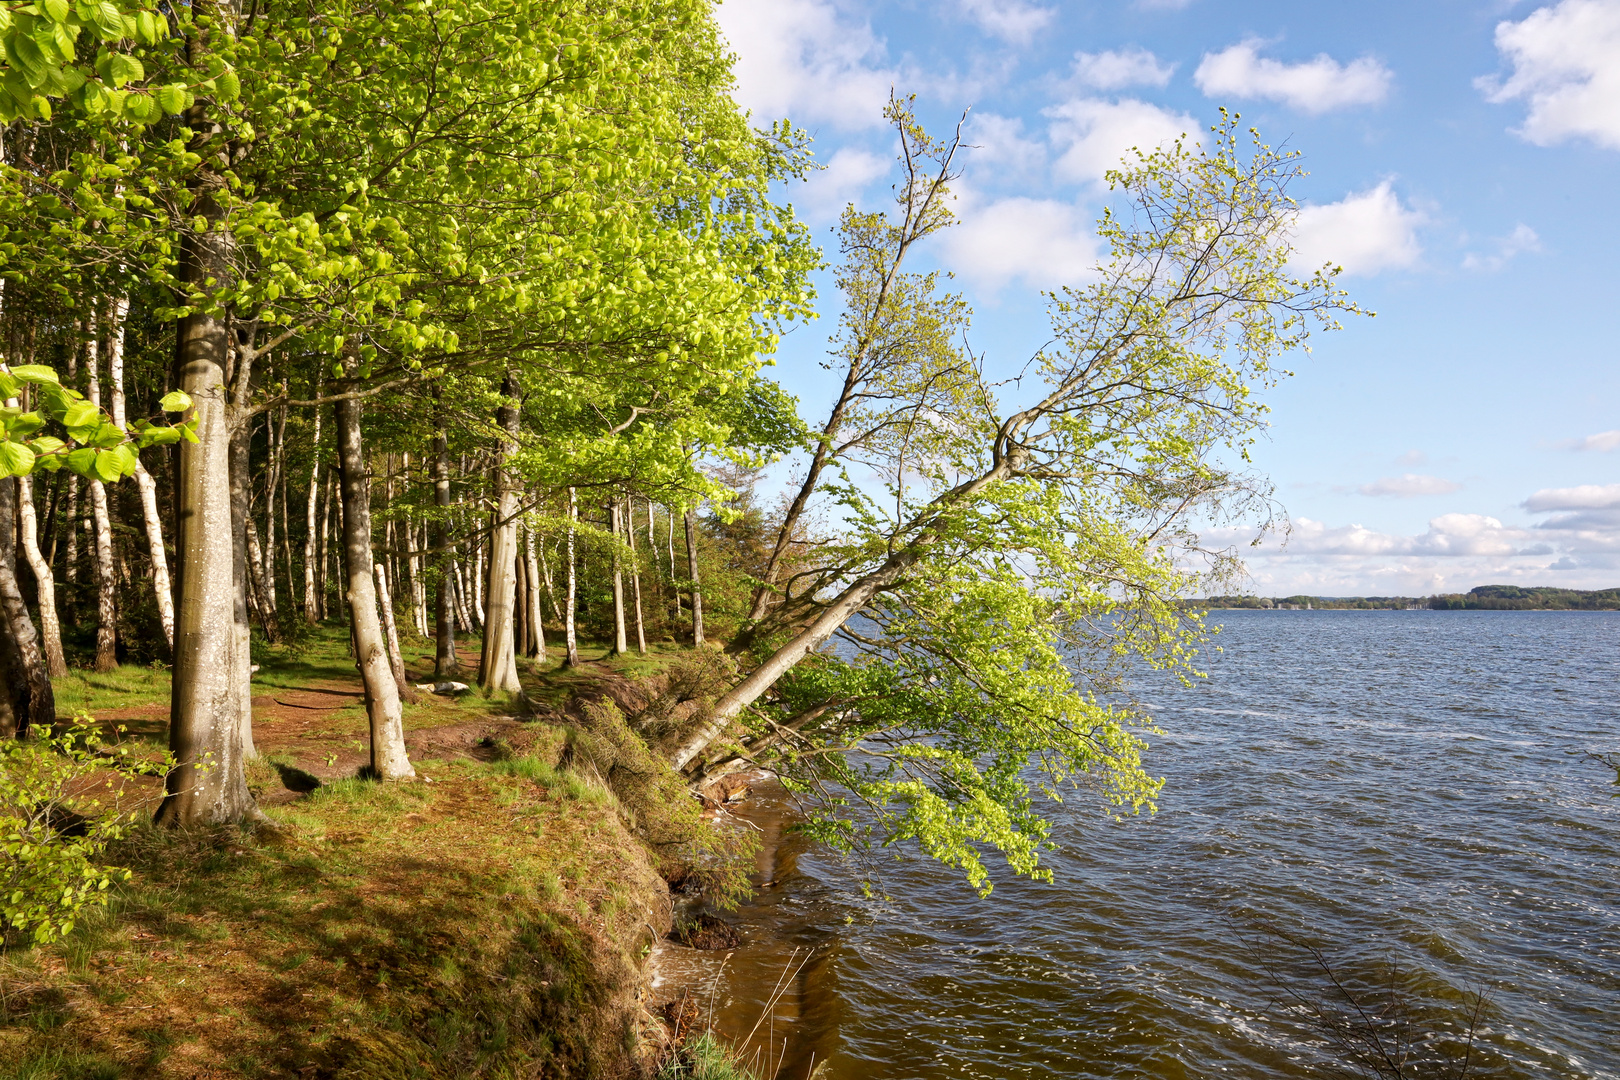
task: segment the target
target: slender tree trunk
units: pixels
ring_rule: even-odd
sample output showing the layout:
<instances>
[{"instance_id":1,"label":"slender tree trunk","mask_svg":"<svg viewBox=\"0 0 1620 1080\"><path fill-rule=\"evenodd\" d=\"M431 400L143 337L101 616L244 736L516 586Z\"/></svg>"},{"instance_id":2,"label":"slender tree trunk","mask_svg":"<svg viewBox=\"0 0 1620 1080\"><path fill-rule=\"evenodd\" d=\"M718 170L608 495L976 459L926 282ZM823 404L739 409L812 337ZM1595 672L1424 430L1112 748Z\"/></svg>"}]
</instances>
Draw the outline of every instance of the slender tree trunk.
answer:
<instances>
[{"instance_id":1,"label":"slender tree trunk","mask_svg":"<svg viewBox=\"0 0 1620 1080\"><path fill-rule=\"evenodd\" d=\"M117 668L117 619L116 582L110 509L104 482L93 478L88 481L94 527L94 562L97 584L98 614L95 671L110 672ZM91 336L87 343L88 400L94 405L101 406L99 351L97 337Z\"/></svg>"},{"instance_id":2,"label":"slender tree trunk","mask_svg":"<svg viewBox=\"0 0 1620 1080\"><path fill-rule=\"evenodd\" d=\"M501 390L505 400L496 415L505 435L494 470L496 500L490 536L489 570L480 673L480 685L484 693L522 694L516 663L517 643L515 639L517 538L517 493L515 484L508 470L507 461L516 450L519 418L516 399L518 391L515 375L508 373Z\"/></svg>"},{"instance_id":3,"label":"slender tree trunk","mask_svg":"<svg viewBox=\"0 0 1620 1080\"><path fill-rule=\"evenodd\" d=\"M39 641L25 604L16 572L15 546L17 493L14 479L0 477L0 737L25 738L33 724L50 726L55 720L54 692Z\"/></svg>"},{"instance_id":4,"label":"slender tree trunk","mask_svg":"<svg viewBox=\"0 0 1620 1080\"><path fill-rule=\"evenodd\" d=\"M576 546L577 496L574 487L569 487L568 492L568 508L569 520L566 545L567 553L567 572L565 626L566 666L577 667L580 662L576 630L577 589Z\"/></svg>"},{"instance_id":5,"label":"slender tree trunk","mask_svg":"<svg viewBox=\"0 0 1620 1080\"><path fill-rule=\"evenodd\" d=\"M451 493L450 489L448 439L442 429L434 436L434 460L433 465L435 505L437 509L434 544L438 573L435 598L436 678L447 681L459 673L459 665L455 651L453 599L454 581L452 574L453 556L449 546Z\"/></svg>"},{"instance_id":6,"label":"slender tree trunk","mask_svg":"<svg viewBox=\"0 0 1620 1080\"><path fill-rule=\"evenodd\" d=\"M348 600L357 664L361 673L370 725L371 771L376 780L393 781L416 776L406 754L399 691L378 618L378 597L374 586L369 487L361 435L361 402L351 398L336 402L336 423L343 501L343 532ZM357 360L351 346L343 361L351 379Z\"/></svg>"},{"instance_id":7,"label":"slender tree trunk","mask_svg":"<svg viewBox=\"0 0 1620 1080\"><path fill-rule=\"evenodd\" d=\"M623 574L619 543L613 546L611 563L614 628L614 655L625 655L628 651ZM623 531L619 502L616 497L607 506L610 532L617 541L623 542Z\"/></svg>"},{"instance_id":8,"label":"slender tree trunk","mask_svg":"<svg viewBox=\"0 0 1620 1080\"><path fill-rule=\"evenodd\" d=\"M628 521L627 536L631 559L631 578L638 654L645 655L646 649L641 590L635 531L634 498L627 496L624 501L624 508Z\"/></svg>"},{"instance_id":9,"label":"slender tree trunk","mask_svg":"<svg viewBox=\"0 0 1620 1080\"><path fill-rule=\"evenodd\" d=\"M135 479L141 503L152 571L153 590L163 632L172 654L175 616L172 587L154 478L141 460L137 459ZM121 297L114 302L109 342L109 386L113 423L122 428L127 427L124 385L125 331L128 308L128 298Z\"/></svg>"},{"instance_id":10,"label":"slender tree trunk","mask_svg":"<svg viewBox=\"0 0 1620 1080\"><path fill-rule=\"evenodd\" d=\"M25 555L36 581L42 640L48 674L53 678L66 675L68 671L61 640L60 619L57 611L55 579L49 563L40 550L37 539L37 516L32 493L32 476L18 477L18 496L21 537Z\"/></svg>"},{"instance_id":11,"label":"slender tree trunk","mask_svg":"<svg viewBox=\"0 0 1620 1080\"><path fill-rule=\"evenodd\" d=\"M691 598L693 641L695 647L700 647L704 644L703 603L697 555L695 533L696 527L694 510L687 508L684 513L684 523L689 575L691 586Z\"/></svg>"},{"instance_id":12,"label":"slender tree trunk","mask_svg":"<svg viewBox=\"0 0 1620 1080\"><path fill-rule=\"evenodd\" d=\"M238 727L243 760L250 760L257 756L253 738L251 704L252 686L250 589L257 589L258 607L267 639L275 641L264 597L261 575L257 573L258 536L251 519L250 494L251 479L250 464L251 420L232 423L229 447L229 489L233 548L234 616L235 635L234 674L238 689ZM240 349L232 349L235 359L234 369L228 373L232 411L245 408L249 403L253 355Z\"/></svg>"},{"instance_id":13,"label":"slender tree trunk","mask_svg":"<svg viewBox=\"0 0 1620 1080\"><path fill-rule=\"evenodd\" d=\"M262 572L265 594L269 609L279 614L275 569L276 551L276 524L277 492L283 467L283 455L286 421L286 408L280 409L279 424L272 425L267 418L266 430L270 461L269 476L266 483L265 538L262 562Z\"/></svg>"},{"instance_id":14,"label":"slender tree trunk","mask_svg":"<svg viewBox=\"0 0 1620 1080\"><path fill-rule=\"evenodd\" d=\"M324 483L317 569L316 604L319 618L323 620L329 617L328 592L330 577L331 554L330 550L331 522L335 497L335 483L332 471L329 469Z\"/></svg>"},{"instance_id":15,"label":"slender tree trunk","mask_svg":"<svg viewBox=\"0 0 1620 1080\"><path fill-rule=\"evenodd\" d=\"M531 647L526 655L544 661L546 656L543 622L543 610L539 592L540 576L536 548L536 537L532 526L525 529L525 561L527 581L528 621L532 631Z\"/></svg>"},{"instance_id":16,"label":"slender tree trunk","mask_svg":"<svg viewBox=\"0 0 1620 1080\"><path fill-rule=\"evenodd\" d=\"M304 544L304 615L306 622L312 625L318 623L322 616L322 605L320 601L320 591L324 583L324 573L318 573L317 550L319 545L319 558L324 561L325 556L324 543L317 545L317 515L320 480L322 407L315 406L312 439L310 479L306 505L306 534ZM322 379L318 373L314 386L314 396L318 399L321 394Z\"/></svg>"},{"instance_id":17,"label":"slender tree trunk","mask_svg":"<svg viewBox=\"0 0 1620 1080\"><path fill-rule=\"evenodd\" d=\"M387 645L390 665L399 695L404 701L415 702L416 695L406 678L405 669L397 631L396 617L391 595L388 589L384 565L379 563L374 565L374 570Z\"/></svg>"},{"instance_id":18,"label":"slender tree trunk","mask_svg":"<svg viewBox=\"0 0 1620 1080\"><path fill-rule=\"evenodd\" d=\"M669 574L674 601L674 618L678 622L682 616L683 608L680 589L674 584L678 576L675 559L675 516L672 507L666 507L668 514L668 521L667 542L668 548Z\"/></svg>"},{"instance_id":19,"label":"slender tree trunk","mask_svg":"<svg viewBox=\"0 0 1620 1080\"><path fill-rule=\"evenodd\" d=\"M183 826L231 823L258 813L244 779L240 721L240 688L236 675L236 599L230 475L230 428L225 381L228 329L224 321L202 309L180 319L176 334L177 385L192 398L197 442L181 441L176 489L176 621L169 745L177 764L167 779L166 796L156 815L160 823ZM231 272L231 237L210 187L218 178L200 169L190 213L214 225L205 232L182 231L181 282L202 291L210 289L208 278L226 284ZM188 112L187 123L194 132L219 134L207 117L207 105L200 103Z\"/></svg>"}]
</instances>

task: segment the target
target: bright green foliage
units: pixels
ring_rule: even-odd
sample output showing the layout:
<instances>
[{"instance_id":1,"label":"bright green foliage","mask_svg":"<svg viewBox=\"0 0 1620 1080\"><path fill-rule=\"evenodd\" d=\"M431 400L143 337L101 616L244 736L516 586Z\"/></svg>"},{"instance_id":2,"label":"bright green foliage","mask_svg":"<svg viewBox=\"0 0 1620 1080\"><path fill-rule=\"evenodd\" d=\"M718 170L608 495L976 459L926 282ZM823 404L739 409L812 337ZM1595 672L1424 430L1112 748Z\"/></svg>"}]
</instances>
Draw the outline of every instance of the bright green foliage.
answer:
<instances>
[{"instance_id":1,"label":"bright green foliage","mask_svg":"<svg viewBox=\"0 0 1620 1080\"><path fill-rule=\"evenodd\" d=\"M49 943L70 932L85 907L105 904L111 883L128 879L129 871L101 865L97 860L108 845L126 835L138 814L118 807L122 779L132 775L160 775L169 768L166 760L138 760L123 746L107 744L89 718L81 715L73 725L32 741L0 741L0 924L8 931L29 935L34 943Z\"/></svg>"},{"instance_id":2,"label":"bright green foliage","mask_svg":"<svg viewBox=\"0 0 1620 1080\"><path fill-rule=\"evenodd\" d=\"M1034 359L1041 385L1022 403L985 380L959 380L955 398L967 405L920 439L897 441L883 460L890 482L881 498L848 480L827 489L841 500L851 527L819 572L806 621L847 597L871 597L841 630L836 648L813 657L787 678L760 734L777 742L792 782L819 788L833 807L812 826L817 835L846 847L916 841L925 852L961 870L982 893L990 889L983 849L999 849L1014 872L1039 877L1038 854L1049 833L1041 804L1084 782L1116 809L1149 808L1160 785L1142 764L1153 719L1131 695L1132 681L1152 671L1191 676L1205 628L1179 601L1222 574L1230 555L1200 550L1197 525L1266 504L1266 487L1242 468L1266 410L1252 392L1276 378L1275 358L1303 345L1312 324L1334 326L1334 312L1355 310L1323 273L1298 281L1287 270L1293 159L1259 144L1245 158L1230 120L1215 130L1210 152L1180 146L1148 155L1110 179L1135 204L1128 218L1104 217L1100 232L1113 251L1092 285L1051 296L1054 343ZM944 340L933 313L958 309L920 296L898 309L893 334L917 341ZM865 803L856 821L839 820L836 807Z\"/></svg>"},{"instance_id":3,"label":"bright green foliage","mask_svg":"<svg viewBox=\"0 0 1620 1080\"><path fill-rule=\"evenodd\" d=\"M0 362L0 400L18 398L28 386L37 402L34 409L0 405L0 479L29 475L37 469L52 471L65 467L80 475L111 483L136 472L138 450L151 446L173 444L184 438L196 442L194 421L159 426L142 419L134 422L129 433L113 424L104 411L73 389L62 386L54 369L38 364L9 367ZM192 402L185 393L177 391L164 396L161 407L170 414L190 411ZM67 438L41 433L53 421Z\"/></svg>"}]
</instances>

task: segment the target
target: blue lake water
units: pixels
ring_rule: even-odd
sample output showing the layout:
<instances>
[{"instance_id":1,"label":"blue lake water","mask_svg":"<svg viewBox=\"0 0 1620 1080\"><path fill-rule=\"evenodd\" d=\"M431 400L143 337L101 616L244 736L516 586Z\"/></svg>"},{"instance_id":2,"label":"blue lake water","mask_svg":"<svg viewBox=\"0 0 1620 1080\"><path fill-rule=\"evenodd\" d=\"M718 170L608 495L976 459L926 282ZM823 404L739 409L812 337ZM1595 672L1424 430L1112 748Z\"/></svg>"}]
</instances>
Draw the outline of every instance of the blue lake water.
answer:
<instances>
[{"instance_id":1,"label":"blue lake water","mask_svg":"<svg viewBox=\"0 0 1620 1080\"><path fill-rule=\"evenodd\" d=\"M763 1076L835 1078L1036 1077L1313 1077L1347 1058L1330 1030L1347 1005L1302 946L1311 946L1353 997L1404 1024L1381 1034L1458 1049L1475 992L1485 996L1475 1026L1476 1076L1620 1079L1620 803L1612 774L1585 754L1620 751L1620 616L1615 613L1227 611L1207 679L1190 688L1143 686L1166 734L1155 739L1149 768L1167 779L1158 814L1112 822L1084 795L1059 808L1052 885L999 877L992 897L978 900L957 877L916 857L885 867L883 901L862 900L849 866L791 836L768 847L759 896L735 917L745 944L711 967L705 1007L722 1033L745 1044ZM780 809L757 799L748 811L774 841L783 822Z\"/></svg>"}]
</instances>

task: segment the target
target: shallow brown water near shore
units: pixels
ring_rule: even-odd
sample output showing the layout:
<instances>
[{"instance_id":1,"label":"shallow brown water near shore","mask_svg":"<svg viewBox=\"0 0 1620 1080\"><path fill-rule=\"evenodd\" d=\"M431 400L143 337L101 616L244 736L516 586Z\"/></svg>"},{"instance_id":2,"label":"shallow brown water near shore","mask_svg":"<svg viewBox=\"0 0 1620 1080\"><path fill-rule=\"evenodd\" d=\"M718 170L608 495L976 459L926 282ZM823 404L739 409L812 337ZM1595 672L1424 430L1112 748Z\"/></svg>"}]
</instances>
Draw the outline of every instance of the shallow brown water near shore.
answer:
<instances>
[{"instance_id":1,"label":"shallow brown water near shore","mask_svg":"<svg viewBox=\"0 0 1620 1080\"><path fill-rule=\"evenodd\" d=\"M864 900L848 866L786 831L790 810L765 789L739 811L764 833L758 896L731 918L743 941L727 954L663 948L663 977L686 983L719 1033L743 1046L762 1077L802 1080L821 1062L819 1078L1232 1077L1290 1080L1319 1076L1342 1057L1292 1005L1318 992L1306 957L1266 927L1311 943L1358 992L1374 992L1394 975L1409 1033L1438 1035L1438 1050L1456 1049L1472 991L1487 997L1476 1035L1476 1077L1616 1080L1620 1067L1620 798L1588 751L1620 751L1620 615L1596 613L1228 612L1210 678L1193 690L1146 686L1168 735L1156 740L1149 767L1168 781L1158 815L1111 823L1086 796L1058 808L1053 885L998 878L995 894L981 901L950 872L917 859L886 865L882 900Z\"/></svg>"}]
</instances>

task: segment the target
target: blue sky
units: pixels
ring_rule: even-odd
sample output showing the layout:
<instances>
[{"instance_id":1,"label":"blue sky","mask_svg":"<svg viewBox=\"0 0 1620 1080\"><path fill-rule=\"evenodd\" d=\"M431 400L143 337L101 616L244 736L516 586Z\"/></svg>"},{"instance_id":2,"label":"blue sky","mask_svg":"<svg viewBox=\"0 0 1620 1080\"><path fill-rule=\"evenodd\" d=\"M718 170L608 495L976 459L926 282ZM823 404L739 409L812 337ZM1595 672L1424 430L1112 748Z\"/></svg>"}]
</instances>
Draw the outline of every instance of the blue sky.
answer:
<instances>
[{"instance_id":1,"label":"blue sky","mask_svg":"<svg viewBox=\"0 0 1620 1080\"><path fill-rule=\"evenodd\" d=\"M922 118L941 133L967 108L972 151L958 187L958 224L924 254L954 274L976 310L973 344L999 363L1019 364L1046 338L1041 289L1083 281L1095 257L1092 223L1103 205L1099 178L1128 148L1206 129L1228 105L1267 138L1303 152L1309 173L1292 192L1303 205L1296 242L1304 262L1343 264L1343 284L1376 316L1315 340L1313 353L1288 365L1298 374L1271 393L1273 429L1257 454L1294 526L1285 546L1275 537L1249 556L1254 592L1422 595L1491 583L1620 586L1620 199L1620 0L1319 4L1153 0L1099 3L1004 0L851 3L844 0L724 0L718 17L738 57L738 98L761 123L786 116L813 134L823 170L790 197L832 250L831 227L845 202L875 210L889 200L893 144L879 113L890 88L917 94ZM822 320L789 335L775 373L815 420L825 396L820 367L838 298L824 281Z\"/></svg>"}]
</instances>

